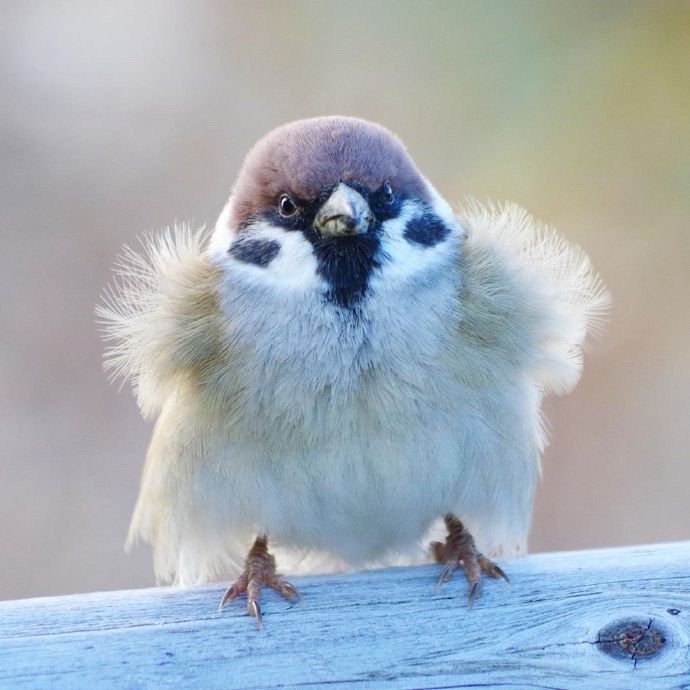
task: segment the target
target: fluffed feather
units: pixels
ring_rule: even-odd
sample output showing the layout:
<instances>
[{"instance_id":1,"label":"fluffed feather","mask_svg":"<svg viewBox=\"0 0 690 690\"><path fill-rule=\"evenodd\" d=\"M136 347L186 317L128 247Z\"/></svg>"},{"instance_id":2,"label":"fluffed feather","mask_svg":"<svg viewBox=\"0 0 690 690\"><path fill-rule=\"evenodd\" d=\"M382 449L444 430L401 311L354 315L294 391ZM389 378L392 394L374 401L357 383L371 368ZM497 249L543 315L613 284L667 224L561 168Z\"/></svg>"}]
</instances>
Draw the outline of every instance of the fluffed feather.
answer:
<instances>
[{"instance_id":1,"label":"fluffed feather","mask_svg":"<svg viewBox=\"0 0 690 690\"><path fill-rule=\"evenodd\" d=\"M469 234L459 263L464 285L461 300L463 316L460 326L462 337L486 352L486 367L490 368L495 362L494 352L500 353L500 360L513 363L525 371L545 393L565 394L574 388L582 372L582 352L586 337L600 332L610 307L610 296L599 276L595 272L588 257L581 248L568 242L552 228L541 224L517 204L484 205L472 200L459 214L459 220Z\"/></svg>"},{"instance_id":2,"label":"fluffed feather","mask_svg":"<svg viewBox=\"0 0 690 690\"><path fill-rule=\"evenodd\" d=\"M148 419L158 414L168 398L191 380L202 381L213 360L223 352L225 339L216 290L219 280L219 272L206 258L203 250L208 234L203 228L195 232L186 224L143 238L139 252L126 245L115 267L115 279L108 287L96 312L108 344L105 354L105 369L112 380L131 381L142 414Z\"/></svg>"},{"instance_id":3,"label":"fluffed feather","mask_svg":"<svg viewBox=\"0 0 690 690\"><path fill-rule=\"evenodd\" d=\"M142 252L126 249L115 281L98 313L110 342L105 364L111 375L132 380L140 408L147 417L160 414L147 459L129 538L141 537L153 544L157 578L185 584L211 579L238 568L255 529L265 526L253 512L253 502L276 487L260 475L260 453L250 446L264 444L270 453L287 455L285 473L318 456L321 436L305 428L303 445L294 442L295 426L300 424L299 399L294 399L295 413L282 428L280 420L255 420L256 414L246 403L248 390L266 373L247 360L237 336L232 310L219 296L223 277L205 252L205 234L182 227L145 240ZM582 251L564 241L555 231L541 226L517 206L483 206L472 202L458 217L467 234L458 266L457 326L441 359L461 411L452 442L442 441L440 447L457 449L456 470L429 456L427 472L457 476L452 487L429 485L427 494L410 502L410 513L434 499L466 520L486 554L524 551L541 448L545 445L538 407L544 392L566 393L579 379L584 336L599 327L610 299ZM366 399L363 407L391 424L392 439L412 423L415 406L396 399L388 380L396 372L389 367L379 380L363 385L362 397L376 395L376 406ZM309 550L325 544L318 528L290 523L309 498L302 494L285 508L293 513L271 518L286 546ZM397 547L415 548L431 520L396 517L402 524L391 540ZM420 370L409 389L424 392L429 384L427 372ZM352 527L353 539L367 529L366 514ZM349 547L348 535L331 534L333 546ZM425 439L420 438L412 452L424 463ZM306 492L306 479L295 476L294 493ZM319 417L326 427L335 423L332 408ZM350 488L371 500L370 488L355 484ZM264 390L258 397L263 405L274 392ZM247 457L242 467L235 459L239 452ZM323 506L322 510L338 512L343 506ZM280 512L281 506L264 506L269 513ZM359 562L357 558L336 558L336 562ZM241 434L240 430L258 425L251 433ZM282 375L279 367L273 374L273 382ZM290 440L281 446L281 432ZM319 372L310 374L318 384Z\"/></svg>"}]
</instances>

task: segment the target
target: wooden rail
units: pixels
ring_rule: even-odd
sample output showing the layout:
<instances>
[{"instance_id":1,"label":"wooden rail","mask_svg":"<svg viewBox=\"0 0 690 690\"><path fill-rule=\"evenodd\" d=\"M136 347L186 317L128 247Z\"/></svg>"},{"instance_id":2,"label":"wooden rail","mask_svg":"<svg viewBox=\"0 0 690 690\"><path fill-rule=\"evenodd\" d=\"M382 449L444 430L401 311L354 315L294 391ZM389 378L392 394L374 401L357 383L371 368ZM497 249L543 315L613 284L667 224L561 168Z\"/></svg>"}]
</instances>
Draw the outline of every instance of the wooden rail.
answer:
<instances>
[{"instance_id":1,"label":"wooden rail","mask_svg":"<svg viewBox=\"0 0 690 690\"><path fill-rule=\"evenodd\" d=\"M470 611L466 605L466 582L456 578L435 595L436 565L292 579L304 596L304 603L292 606L271 592L264 593L264 630L259 632L238 601L219 614L216 609L224 587L220 584L183 590L163 588L0 602L0 688L235 688L265 690L276 688L483 688L644 689L690 688L690 542L617 549L540 554L501 563L510 575L512 586L500 581L486 581L483 595Z\"/></svg>"}]
</instances>

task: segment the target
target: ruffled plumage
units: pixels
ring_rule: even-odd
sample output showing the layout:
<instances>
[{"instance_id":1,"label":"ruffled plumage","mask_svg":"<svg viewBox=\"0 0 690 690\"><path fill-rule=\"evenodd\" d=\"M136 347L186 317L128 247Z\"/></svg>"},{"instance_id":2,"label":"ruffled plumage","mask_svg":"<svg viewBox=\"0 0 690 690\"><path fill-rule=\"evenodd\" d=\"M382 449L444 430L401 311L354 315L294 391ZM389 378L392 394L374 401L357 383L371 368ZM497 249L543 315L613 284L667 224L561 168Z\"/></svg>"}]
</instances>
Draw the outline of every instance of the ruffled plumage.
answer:
<instances>
[{"instance_id":1,"label":"ruffled plumage","mask_svg":"<svg viewBox=\"0 0 690 690\"><path fill-rule=\"evenodd\" d=\"M150 447L129 540L140 536L153 544L157 578L187 584L217 577L238 567L258 521L249 515L252 500L263 500L258 456L245 443L242 429L255 423L249 391L264 375L275 383L286 370L269 362L252 365L235 338L237 307L218 298L224 276L205 251L205 233L183 226L146 239L140 252L125 248L115 280L97 311L109 343L104 366L113 378L130 379L144 416L161 415ZM466 516L488 553L524 551L543 435L537 410L543 393L567 393L580 378L583 346L587 334L599 330L610 298L582 250L567 243L556 232L537 223L517 205L484 206L471 202L458 218L466 233L458 269L460 290L453 297L460 322L441 361L466 413L458 423L458 488L448 507L460 515L473 487L488 494ZM394 436L410 422L396 412L405 408L384 380L376 387L377 409L385 418L385 403L396 411ZM265 419L267 453L281 456L280 423ZM303 542L298 526L286 531L286 545L308 550L315 528L306 525ZM506 409L524 419L515 438L503 429ZM300 400L294 398L295 414L289 425L291 451L298 421ZM294 492L305 492L301 504L308 500L307 481L293 474ZM324 434L305 427L304 435L313 447ZM410 390L423 390L428 376L420 370ZM285 394L277 389L258 396L264 408L272 396ZM477 458L492 458L494 470L477 466ZM313 419L332 420L332 408ZM414 551L421 534L407 545ZM307 360L303 366L320 366Z\"/></svg>"},{"instance_id":2,"label":"ruffled plumage","mask_svg":"<svg viewBox=\"0 0 690 690\"><path fill-rule=\"evenodd\" d=\"M610 306L610 296L582 248L568 242L552 228L541 224L517 204L482 205L473 200L460 213L461 224L469 231L461 262L464 290L461 300L464 317L460 326L463 337L486 348L488 352L500 351L507 361L514 362L528 373L535 383L547 393L565 394L576 385L582 369L582 349L587 335L595 335L601 330Z\"/></svg>"}]
</instances>

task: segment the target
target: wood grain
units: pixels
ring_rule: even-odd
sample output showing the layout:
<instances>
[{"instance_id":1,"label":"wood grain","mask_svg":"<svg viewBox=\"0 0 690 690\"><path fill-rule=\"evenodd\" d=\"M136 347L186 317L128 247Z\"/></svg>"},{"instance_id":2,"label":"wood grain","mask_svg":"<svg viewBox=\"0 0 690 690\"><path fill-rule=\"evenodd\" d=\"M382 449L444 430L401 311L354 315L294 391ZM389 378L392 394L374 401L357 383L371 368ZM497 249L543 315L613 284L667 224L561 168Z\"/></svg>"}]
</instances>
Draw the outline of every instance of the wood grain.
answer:
<instances>
[{"instance_id":1,"label":"wood grain","mask_svg":"<svg viewBox=\"0 0 690 690\"><path fill-rule=\"evenodd\" d=\"M167 588L0 602L0 688L237 688L250 689L339 687L404 689L489 687L593 689L608 688L659 690L690 687L690 542L593 551L540 554L501 563L511 577L512 587L501 581L486 581L483 596L470 611L466 605L466 582L456 577L435 596L433 590L438 565L292 579L305 598L302 604L291 606L270 591L264 594L264 632L259 632L238 601L219 614L216 609L224 588L219 584L183 590Z\"/></svg>"}]
</instances>

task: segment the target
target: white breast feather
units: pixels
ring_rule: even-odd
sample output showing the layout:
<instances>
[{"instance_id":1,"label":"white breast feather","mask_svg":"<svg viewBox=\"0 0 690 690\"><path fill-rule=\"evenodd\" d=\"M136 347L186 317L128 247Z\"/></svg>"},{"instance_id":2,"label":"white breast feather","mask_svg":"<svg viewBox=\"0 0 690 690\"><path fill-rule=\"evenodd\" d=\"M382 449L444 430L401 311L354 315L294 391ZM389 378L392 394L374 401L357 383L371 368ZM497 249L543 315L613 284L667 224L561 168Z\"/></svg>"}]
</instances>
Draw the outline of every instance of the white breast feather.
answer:
<instances>
[{"instance_id":1,"label":"white breast feather","mask_svg":"<svg viewBox=\"0 0 690 690\"><path fill-rule=\"evenodd\" d=\"M306 275L286 290L271 289L256 266L234 272L204 251L204 235L182 227L147 241L142 255L127 249L116 283L98 312L112 341L105 363L113 375L132 379L143 414L161 413L150 447L130 534L153 543L157 577L183 584L211 579L238 569L256 531L268 530L274 543L316 555L316 563L368 565L415 549L435 519L450 509L467 521L482 548L491 553L523 551L544 438L538 411L543 392L566 392L578 381L584 336L601 322L609 298L583 252L533 221L519 206L483 207L473 203L458 219L467 236L457 261L460 231L448 238L448 265L439 246L419 255L436 269L428 275L399 275L396 289L386 283L385 269L377 279L356 323L314 298L320 283ZM394 253L400 228L391 227L383 244ZM211 253L224 256L217 239Z\"/></svg>"}]
</instances>

